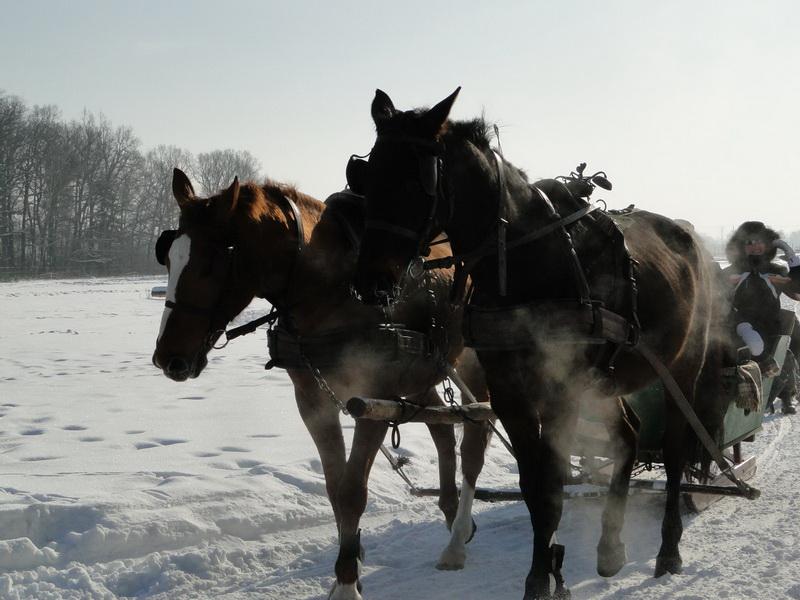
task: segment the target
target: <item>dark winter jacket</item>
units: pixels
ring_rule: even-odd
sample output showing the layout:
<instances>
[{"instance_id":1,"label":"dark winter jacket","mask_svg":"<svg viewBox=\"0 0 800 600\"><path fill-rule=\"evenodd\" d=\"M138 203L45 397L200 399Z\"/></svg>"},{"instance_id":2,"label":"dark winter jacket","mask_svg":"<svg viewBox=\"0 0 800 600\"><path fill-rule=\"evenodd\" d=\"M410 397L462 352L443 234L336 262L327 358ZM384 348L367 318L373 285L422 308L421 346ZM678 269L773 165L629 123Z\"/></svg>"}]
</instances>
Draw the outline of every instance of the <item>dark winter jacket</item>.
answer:
<instances>
[{"instance_id":1,"label":"dark winter jacket","mask_svg":"<svg viewBox=\"0 0 800 600\"><path fill-rule=\"evenodd\" d=\"M742 322L748 322L763 336L771 336L779 333L780 304L780 294L784 292L791 293L800 288L800 266L788 270L784 265L773 262L778 250L772 245L774 241L780 239L780 235L760 222L750 221L744 223L736 230L726 246L726 254L731 265L722 271L732 286L732 319L735 325ZM765 253L758 256L748 256L745 252L745 242L753 237L764 240L766 247Z\"/></svg>"}]
</instances>

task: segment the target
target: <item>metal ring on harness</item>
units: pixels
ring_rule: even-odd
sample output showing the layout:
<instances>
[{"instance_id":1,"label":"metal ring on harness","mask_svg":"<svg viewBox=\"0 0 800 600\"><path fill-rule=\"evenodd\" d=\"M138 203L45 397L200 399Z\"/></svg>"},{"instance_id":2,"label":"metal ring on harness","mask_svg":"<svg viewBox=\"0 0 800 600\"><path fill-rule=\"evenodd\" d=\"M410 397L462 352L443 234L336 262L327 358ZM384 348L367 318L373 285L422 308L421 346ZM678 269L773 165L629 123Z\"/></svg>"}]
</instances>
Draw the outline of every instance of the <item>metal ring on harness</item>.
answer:
<instances>
[{"instance_id":1,"label":"metal ring on harness","mask_svg":"<svg viewBox=\"0 0 800 600\"><path fill-rule=\"evenodd\" d=\"M389 425L392 429L391 438L391 442L393 449L398 449L400 445L400 438L399 423L395 421L389 423Z\"/></svg>"},{"instance_id":2,"label":"metal ring on harness","mask_svg":"<svg viewBox=\"0 0 800 600\"><path fill-rule=\"evenodd\" d=\"M420 279L424 274L426 269L425 264L426 262L422 256L417 256L410 261L407 268L407 274L411 279L416 281Z\"/></svg>"},{"instance_id":3,"label":"metal ring on harness","mask_svg":"<svg viewBox=\"0 0 800 600\"><path fill-rule=\"evenodd\" d=\"M401 438L399 428L400 425L409 422L424 409L424 406L406 402L403 398L396 398L395 400L400 403L401 409L401 417L396 420L387 422L392 431L391 436L391 444L394 449L399 449ZM410 403L415 409L410 415L406 417L406 408Z\"/></svg>"}]
</instances>

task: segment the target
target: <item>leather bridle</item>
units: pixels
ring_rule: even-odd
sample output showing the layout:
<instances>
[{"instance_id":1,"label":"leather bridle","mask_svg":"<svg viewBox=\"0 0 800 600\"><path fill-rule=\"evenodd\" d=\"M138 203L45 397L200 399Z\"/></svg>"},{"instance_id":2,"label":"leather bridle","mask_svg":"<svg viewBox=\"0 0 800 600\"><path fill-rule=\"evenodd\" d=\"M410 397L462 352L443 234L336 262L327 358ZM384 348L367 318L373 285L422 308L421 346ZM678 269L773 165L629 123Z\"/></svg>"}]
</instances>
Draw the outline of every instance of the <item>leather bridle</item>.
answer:
<instances>
[{"instance_id":1,"label":"leather bridle","mask_svg":"<svg viewBox=\"0 0 800 600\"><path fill-rule=\"evenodd\" d=\"M413 241L416 248L416 256L427 255L427 250L433 237L446 227L452 220L454 212L454 199L444 189L444 170L443 161L444 147L441 142L411 136L383 134L378 136L373 150L380 145L389 143L410 145L416 155L418 182L423 193L430 201L430 209L423 227L419 230L400 226L382 219L368 218L365 222L365 229L383 231ZM448 209L445 215L440 215L442 205Z\"/></svg>"},{"instance_id":2,"label":"leather bridle","mask_svg":"<svg viewBox=\"0 0 800 600\"><path fill-rule=\"evenodd\" d=\"M236 246L225 244L224 249L226 256L225 274L219 297L212 307L202 307L183 300L178 302L165 299L165 307L178 311L208 319L209 325L201 350L204 354L213 348L222 349L230 340L255 330L261 324L275 320L278 316L278 310L285 309L284 303L266 298L274 308L268 315L226 332L225 327L230 320L222 309L225 290L230 288L235 272L234 265L236 258ZM297 249L292 266L288 273L284 294L288 291L301 253L305 245L305 236L301 213L296 203L286 195L280 195L281 199L285 202L292 216L286 221L294 221L297 240ZM164 266L172 242L179 234L181 230L165 230L161 234L156 245L157 261ZM224 333L227 340L220 346L215 346L216 342ZM285 213L287 208L281 207Z\"/></svg>"}]
</instances>

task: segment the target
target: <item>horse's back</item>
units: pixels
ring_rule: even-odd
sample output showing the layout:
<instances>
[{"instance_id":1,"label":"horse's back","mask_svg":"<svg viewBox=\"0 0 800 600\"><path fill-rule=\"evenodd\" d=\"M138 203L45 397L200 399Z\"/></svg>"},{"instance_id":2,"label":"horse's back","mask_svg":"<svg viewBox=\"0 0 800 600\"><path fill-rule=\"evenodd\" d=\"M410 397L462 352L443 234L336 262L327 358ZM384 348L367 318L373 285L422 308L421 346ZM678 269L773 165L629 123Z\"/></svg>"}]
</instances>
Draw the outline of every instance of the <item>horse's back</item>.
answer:
<instances>
[{"instance_id":1,"label":"horse's back","mask_svg":"<svg viewBox=\"0 0 800 600\"><path fill-rule=\"evenodd\" d=\"M636 210L619 215L612 215L624 233L626 244L632 257L637 262L636 281L638 292L638 314L641 324L643 341L648 342L667 364L684 359L695 363L705 352L709 337L709 330L720 307L715 308L715 293L718 268L698 237L688 225L648 211Z\"/></svg>"}]
</instances>

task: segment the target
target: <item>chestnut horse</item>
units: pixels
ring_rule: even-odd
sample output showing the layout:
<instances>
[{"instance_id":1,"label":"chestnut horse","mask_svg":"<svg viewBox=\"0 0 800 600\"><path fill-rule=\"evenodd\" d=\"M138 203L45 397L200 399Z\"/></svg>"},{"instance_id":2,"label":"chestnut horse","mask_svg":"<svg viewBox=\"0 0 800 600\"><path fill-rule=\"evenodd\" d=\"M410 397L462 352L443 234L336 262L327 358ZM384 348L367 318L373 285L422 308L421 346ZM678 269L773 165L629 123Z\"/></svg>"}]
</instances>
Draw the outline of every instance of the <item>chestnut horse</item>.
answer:
<instances>
[{"instance_id":1,"label":"chestnut horse","mask_svg":"<svg viewBox=\"0 0 800 600\"><path fill-rule=\"evenodd\" d=\"M176 382L199 375L207 363L207 354L226 327L255 297L264 298L280 311L280 326L298 339L323 338L332 331L336 340L336 357L327 357L326 366L307 364L288 368L299 411L319 453L341 543L332 598L359 598L358 561L361 552L359 522L366 506L368 474L388 428L384 422L357 420L351 451L347 459L337 403L357 394L383 398L407 397L408 402L424 405L442 404L433 386L442 380L441 360L460 361L459 371L479 399L486 399L486 386L472 350L464 350L459 327L460 317L445 299L452 281L452 272L443 269L431 274L419 289L411 291L390 316L391 320L415 331L430 332L432 323L448 324L438 328L441 354L392 363L373 358L385 349L371 347L367 337L358 335L388 321L385 311L365 306L351 295L350 284L357 252L355 235L363 228L363 206L347 202L335 208L279 183L239 185L238 179L224 192L209 198L197 198L187 175L175 168L171 187L181 211L178 231L163 232L155 251L169 272L167 299L152 363ZM438 503L453 534L437 565L447 569L464 567L464 544L472 537L471 497L489 436L486 424L465 423L461 449L463 486L461 507L455 480L455 439L453 425L428 425L438 453L441 491ZM320 377L329 389L323 392Z\"/></svg>"},{"instance_id":2,"label":"chestnut horse","mask_svg":"<svg viewBox=\"0 0 800 600\"><path fill-rule=\"evenodd\" d=\"M367 226L361 246L355 287L366 302L382 302L420 270L418 255L424 255L430 240L444 230L450 242L462 283L467 272L472 279L471 297L463 323L468 345L474 346L486 375L493 408L511 438L519 467L521 490L529 510L534 532L533 559L525 585L525 600L551 598L551 574L556 578L555 597L569 596L557 567L564 548L552 543L562 514L562 495L580 399L590 392L607 413L607 420L620 445L598 549L598 573L614 575L627 560L620 537L637 433L637 421L618 397L649 386L658 376L640 353L645 346L667 368L690 403L710 397L696 393L710 345L709 329L713 314L713 262L689 230L660 215L636 210L613 218L555 179L529 184L526 175L491 149L491 129L483 119L455 122L447 120L458 90L433 108L401 111L378 89L371 110L378 134L367 163L356 170L367 200ZM656 563L655 576L681 570L679 495L680 479L693 441L684 416L674 402L667 402L663 456L668 480L661 546ZM716 410L712 419L720 421L722 411Z\"/></svg>"}]
</instances>

